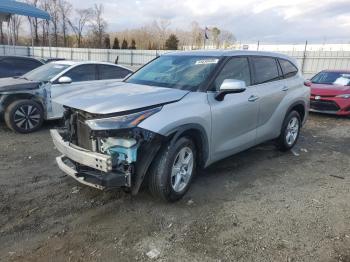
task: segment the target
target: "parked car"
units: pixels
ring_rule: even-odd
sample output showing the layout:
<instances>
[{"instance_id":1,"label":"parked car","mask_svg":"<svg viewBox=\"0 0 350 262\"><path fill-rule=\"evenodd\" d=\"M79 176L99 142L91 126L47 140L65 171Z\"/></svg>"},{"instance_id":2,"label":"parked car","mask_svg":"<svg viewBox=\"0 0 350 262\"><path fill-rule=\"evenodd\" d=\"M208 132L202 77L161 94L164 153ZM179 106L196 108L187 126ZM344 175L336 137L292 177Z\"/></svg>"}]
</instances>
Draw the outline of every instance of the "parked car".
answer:
<instances>
[{"instance_id":1,"label":"parked car","mask_svg":"<svg viewBox=\"0 0 350 262\"><path fill-rule=\"evenodd\" d=\"M55 146L63 154L56 159L60 169L81 183L100 189L122 187L136 195L147 174L147 183L152 194L168 201L179 200L188 190L193 177L199 168L203 168L215 162L268 140L275 140L278 148L284 151L291 149L297 142L300 129L307 119L309 107L310 89L304 85L304 80L294 60L284 55L272 53L241 51L199 51L195 52L177 52L164 55L147 64L125 80L95 91L82 89L73 96L63 95L54 102L64 104L66 108L64 128L50 130Z\"/></svg>"},{"instance_id":2,"label":"parked car","mask_svg":"<svg viewBox=\"0 0 350 262\"><path fill-rule=\"evenodd\" d=\"M350 116L350 70L324 70L315 75L311 80L310 84L311 90L311 94L310 111L315 112L348 116Z\"/></svg>"},{"instance_id":3,"label":"parked car","mask_svg":"<svg viewBox=\"0 0 350 262\"><path fill-rule=\"evenodd\" d=\"M32 70L45 64L45 61L41 59L37 59L32 57L10 56L1 56L0 59L0 78L9 77L20 76Z\"/></svg>"},{"instance_id":4,"label":"parked car","mask_svg":"<svg viewBox=\"0 0 350 262\"><path fill-rule=\"evenodd\" d=\"M64 110L63 106L52 101L56 96L73 92L77 90L86 90L91 86L98 89L108 87L108 83L113 83L117 80L121 80L126 76L131 73L131 70L114 64L95 62L85 62L58 61L49 63L29 72L21 77L7 78L0 79L0 112L4 117L6 125L11 129L20 133L29 133L38 130L41 126L44 120L49 120L62 118Z\"/></svg>"}]
</instances>

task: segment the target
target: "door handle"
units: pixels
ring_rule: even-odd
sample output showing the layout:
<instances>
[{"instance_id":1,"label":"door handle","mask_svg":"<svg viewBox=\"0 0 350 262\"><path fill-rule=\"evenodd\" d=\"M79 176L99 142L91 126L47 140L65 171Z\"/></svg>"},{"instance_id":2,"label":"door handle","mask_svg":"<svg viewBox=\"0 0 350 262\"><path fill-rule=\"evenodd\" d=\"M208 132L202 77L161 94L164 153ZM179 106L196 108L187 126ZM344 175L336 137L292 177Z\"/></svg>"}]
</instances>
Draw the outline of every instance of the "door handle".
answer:
<instances>
[{"instance_id":1,"label":"door handle","mask_svg":"<svg viewBox=\"0 0 350 262\"><path fill-rule=\"evenodd\" d=\"M254 102L259 99L259 97L255 95L251 95L248 99L249 102Z\"/></svg>"},{"instance_id":2,"label":"door handle","mask_svg":"<svg viewBox=\"0 0 350 262\"><path fill-rule=\"evenodd\" d=\"M289 89L289 87L288 86L284 86L282 89L282 91L288 91Z\"/></svg>"}]
</instances>

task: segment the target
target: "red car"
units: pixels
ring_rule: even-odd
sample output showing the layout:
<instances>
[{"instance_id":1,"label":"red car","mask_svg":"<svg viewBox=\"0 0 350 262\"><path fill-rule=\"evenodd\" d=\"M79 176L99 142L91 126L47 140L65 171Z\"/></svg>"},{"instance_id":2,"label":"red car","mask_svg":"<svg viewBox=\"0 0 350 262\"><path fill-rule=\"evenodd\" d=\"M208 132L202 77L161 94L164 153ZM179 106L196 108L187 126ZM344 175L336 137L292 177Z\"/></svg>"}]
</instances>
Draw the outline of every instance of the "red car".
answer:
<instances>
[{"instance_id":1,"label":"red car","mask_svg":"<svg viewBox=\"0 0 350 262\"><path fill-rule=\"evenodd\" d=\"M342 70L326 70L322 71L314 76L309 83L309 85L311 88L311 92L310 111L323 113L334 114L339 115L350 116L350 71Z\"/></svg>"}]
</instances>

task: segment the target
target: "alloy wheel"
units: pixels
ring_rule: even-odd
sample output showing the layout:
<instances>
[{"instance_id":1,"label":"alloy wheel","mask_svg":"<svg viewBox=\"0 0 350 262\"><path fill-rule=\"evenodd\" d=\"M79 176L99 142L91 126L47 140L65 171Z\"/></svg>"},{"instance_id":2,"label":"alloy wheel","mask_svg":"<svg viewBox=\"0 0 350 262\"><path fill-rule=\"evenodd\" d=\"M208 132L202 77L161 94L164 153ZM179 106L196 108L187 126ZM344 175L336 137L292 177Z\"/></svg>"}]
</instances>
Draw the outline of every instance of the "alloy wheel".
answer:
<instances>
[{"instance_id":1,"label":"alloy wheel","mask_svg":"<svg viewBox=\"0 0 350 262\"><path fill-rule=\"evenodd\" d=\"M14 113L14 116L13 120L16 126L21 129L28 131L33 129L37 127L40 123L40 112L38 108L32 105L20 105L22 106L18 107Z\"/></svg>"},{"instance_id":2,"label":"alloy wheel","mask_svg":"<svg viewBox=\"0 0 350 262\"><path fill-rule=\"evenodd\" d=\"M292 117L289 122L287 126L286 135L286 143L290 146L294 144L298 136L299 130L299 121L297 117Z\"/></svg>"},{"instance_id":3,"label":"alloy wheel","mask_svg":"<svg viewBox=\"0 0 350 262\"><path fill-rule=\"evenodd\" d=\"M178 193L185 189L189 182L191 178L193 172L194 162L194 155L191 148L187 147L183 147L178 153L176 157L175 158L172 169L171 178L171 185L173 190Z\"/></svg>"}]
</instances>

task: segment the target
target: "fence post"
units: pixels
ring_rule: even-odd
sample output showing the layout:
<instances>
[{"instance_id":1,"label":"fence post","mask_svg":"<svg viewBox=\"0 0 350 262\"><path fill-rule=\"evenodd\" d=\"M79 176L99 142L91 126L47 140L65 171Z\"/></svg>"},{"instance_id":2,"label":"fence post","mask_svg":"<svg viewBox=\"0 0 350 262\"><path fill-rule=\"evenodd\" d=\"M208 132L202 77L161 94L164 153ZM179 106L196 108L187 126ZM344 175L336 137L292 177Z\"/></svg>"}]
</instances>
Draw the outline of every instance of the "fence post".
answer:
<instances>
[{"instance_id":1,"label":"fence post","mask_svg":"<svg viewBox=\"0 0 350 262\"><path fill-rule=\"evenodd\" d=\"M308 42L307 40L305 43L304 54L303 52L302 66L301 70L304 75L304 69L305 65L306 55Z\"/></svg>"},{"instance_id":2,"label":"fence post","mask_svg":"<svg viewBox=\"0 0 350 262\"><path fill-rule=\"evenodd\" d=\"M131 54L131 66L133 66L133 50L130 50Z\"/></svg>"},{"instance_id":3,"label":"fence post","mask_svg":"<svg viewBox=\"0 0 350 262\"><path fill-rule=\"evenodd\" d=\"M6 53L6 49L4 44L3 46L3 54L5 57Z\"/></svg>"},{"instance_id":4,"label":"fence post","mask_svg":"<svg viewBox=\"0 0 350 262\"><path fill-rule=\"evenodd\" d=\"M70 60L73 60L73 48L71 48L71 56Z\"/></svg>"},{"instance_id":5,"label":"fence post","mask_svg":"<svg viewBox=\"0 0 350 262\"><path fill-rule=\"evenodd\" d=\"M89 47L88 52L88 59L90 62L91 58L91 51Z\"/></svg>"},{"instance_id":6,"label":"fence post","mask_svg":"<svg viewBox=\"0 0 350 262\"><path fill-rule=\"evenodd\" d=\"M108 48L107 53L107 62L110 62L110 51Z\"/></svg>"},{"instance_id":7,"label":"fence post","mask_svg":"<svg viewBox=\"0 0 350 262\"><path fill-rule=\"evenodd\" d=\"M44 55L44 47L42 45L41 50L41 56L43 59Z\"/></svg>"},{"instance_id":8,"label":"fence post","mask_svg":"<svg viewBox=\"0 0 350 262\"><path fill-rule=\"evenodd\" d=\"M31 56L30 51L30 47L31 46L27 45L27 56L30 57Z\"/></svg>"}]
</instances>

